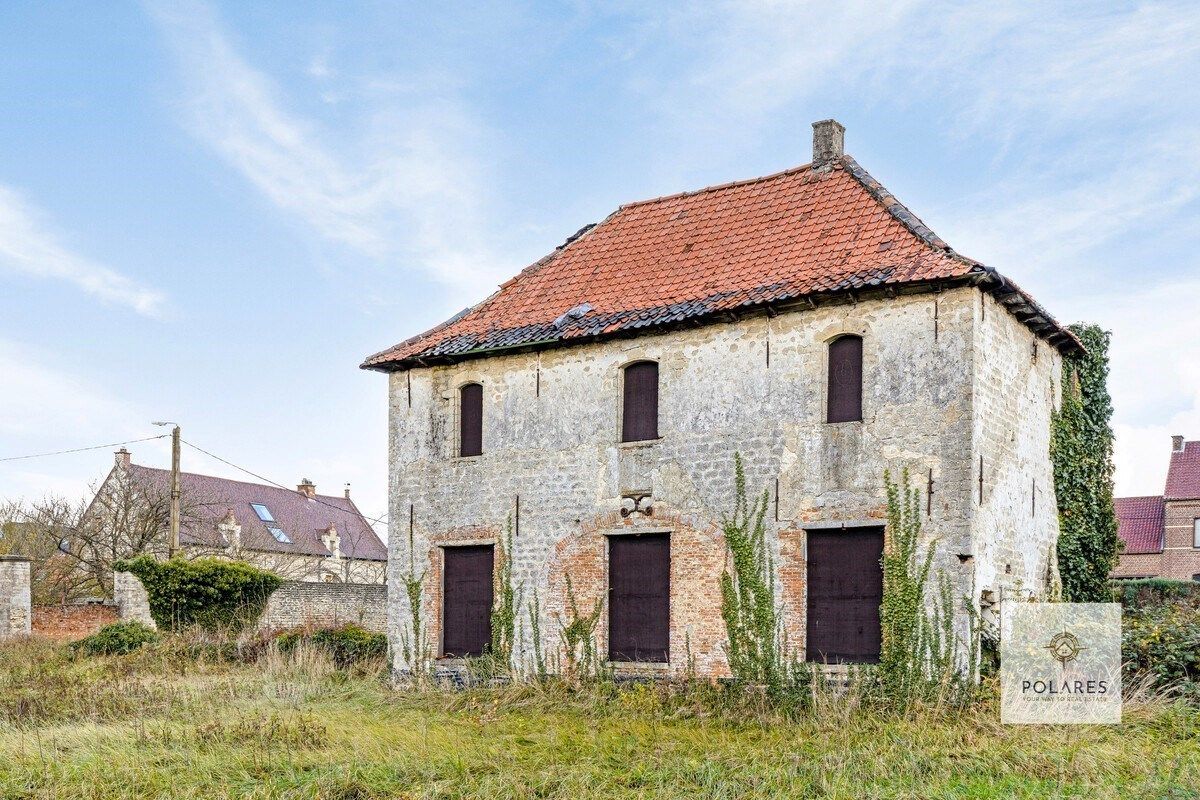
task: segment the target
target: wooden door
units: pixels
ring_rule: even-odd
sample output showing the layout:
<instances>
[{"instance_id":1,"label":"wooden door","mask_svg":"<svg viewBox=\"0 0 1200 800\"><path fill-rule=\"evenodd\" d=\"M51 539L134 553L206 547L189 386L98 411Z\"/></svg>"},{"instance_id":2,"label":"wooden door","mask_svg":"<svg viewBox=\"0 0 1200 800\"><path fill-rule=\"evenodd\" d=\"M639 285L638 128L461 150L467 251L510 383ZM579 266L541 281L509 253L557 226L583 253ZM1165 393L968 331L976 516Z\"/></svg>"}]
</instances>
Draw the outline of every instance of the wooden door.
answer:
<instances>
[{"instance_id":1,"label":"wooden door","mask_svg":"<svg viewBox=\"0 0 1200 800\"><path fill-rule=\"evenodd\" d=\"M464 657L481 655L491 644L491 614L493 603L493 545L444 547L443 598L443 657Z\"/></svg>"},{"instance_id":2,"label":"wooden door","mask_svg":"<svg viewBox=\"0 0 1200 800\"><path fill-rule=\"evenodd\" d=\"M884 530L881 526L823 531L813 530L807 532L807 633L806 656L809 661L836 663L876 663L879 659L881 643L880 610L883 594L882 559Z\"/></svg>"},{"instance_id":3,"label":"wooden door","mask_svg":"<svg viewBox=\"0 0 1200 800\"><path fill-rule=\"evenodd\" d=\"M669 657L670 607L670 534L641 534L609 536L609 659L615 661L640 662L667 662Z\"/></svg>"}]
</instances>

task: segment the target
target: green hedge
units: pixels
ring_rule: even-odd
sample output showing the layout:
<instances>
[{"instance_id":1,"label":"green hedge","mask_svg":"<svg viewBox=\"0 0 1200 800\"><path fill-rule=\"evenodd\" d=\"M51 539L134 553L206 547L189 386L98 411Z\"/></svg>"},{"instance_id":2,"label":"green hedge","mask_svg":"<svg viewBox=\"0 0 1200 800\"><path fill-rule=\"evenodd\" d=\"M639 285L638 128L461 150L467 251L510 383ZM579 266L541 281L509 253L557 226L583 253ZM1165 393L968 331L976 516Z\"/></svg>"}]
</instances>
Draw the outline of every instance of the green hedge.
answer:
<instances>
[{"instance_id":1,"label":"green hedge","mask_svg":"<svg viewBox=\"0 0 1200 800\"><path fill-rule=\"evenodd\" d=\"M332 657L336 666L343 668L367 659L385 657L387 652L387 639L386 635L369 631L356 624L350 623L338 627L308 631L300 630L287 632L279 635L276 640L283 651L289 651L301 642L306 642L327 653Z\"/></svg>"},{"instance_id":2,"label":"green hedge","mask_svg":"<svg viewBox=\"0 0 1200 800\"><path fill-rule=\"evenodd\" d=\"M135 621L128 621L111 624L103 627L93 634L73 644L73 650L90 656L101 655L124 655L135 651L147 645L156 643L159 639L158 633L143 623Z\"/></svg>"},{"instance_id":3,"label":"green hedge","mask_svg":"<svg viewBox=\"0 0 1200 800\"><path fill-rule=\"evenodd\" d=\"M1147 675L1152 677L1156 685L1163 688L1174 687L1185 697L1195 702L1200 702L1200 607L1185 603L1173 602L1128 613L1123 618L1123 656L1127 676L1134 680Z\"/></svg>"},{"instance_id":4,"label":"green hedge","mask_svg":"<svg viewBox=\"0 0 1200 800\"><path fill-rule=\"evenodd\" d=\"M161 561L147 555L114 564L114 569L131 572L141 580L147 590L151 615L160 628L175 630L195 626L208 630L240 631L260 617L269 597L283 583L279 577L245 563L206 558L192 560L176 559Z\"/></svg>"},{"instance_id":5,"label":"green hedge","mask_svg":"<svg viewBox=\"0 0 1200 800\"><path fill-rule=\"evenodd\" d=\"M1161 578L1142 579L1116 580L1109 582L1113 601L1121 603L1126 609L1142 609L1182 601L1200 605L1200 581L1184 581Z\"/></svg>"}]
</instances>

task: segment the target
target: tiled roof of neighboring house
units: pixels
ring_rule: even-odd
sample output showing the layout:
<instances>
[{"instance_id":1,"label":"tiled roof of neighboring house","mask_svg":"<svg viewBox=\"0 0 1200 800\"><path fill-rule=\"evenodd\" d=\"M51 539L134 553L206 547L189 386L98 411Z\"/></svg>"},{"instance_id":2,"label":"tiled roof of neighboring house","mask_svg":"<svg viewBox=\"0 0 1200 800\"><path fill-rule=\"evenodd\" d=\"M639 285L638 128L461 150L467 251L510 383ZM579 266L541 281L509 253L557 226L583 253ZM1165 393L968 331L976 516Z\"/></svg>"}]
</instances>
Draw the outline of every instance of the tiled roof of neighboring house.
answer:
<instances>
[{"instance_id":1,"label":"tiled roof of neighboring house","mask_svg":"<svg viewBox=\"0 0 1200 800\"><path fill-rule=\"evenodd\" d=\"M195 511L200 520L181 525L181 543L225 547L216 526L229 510L241 528L241 544L244 548L261 551L319 556L331 555L321 540L322 533L333 523L339 535L341 552L344 557L383 561L387 560L387 548L349 498L317 495L311 499L297 490L183 472L181 476L181 493L187 506ZM162 489L169 487L171 471L131 464L129 468L133 477ZM292 542L278 542L252 507L252 503L265 505L278 526Z\"/></svg>"},{"instance_id":2,"label":"tiled roof of neighboring house","mask_svg":"<svg viewBox=\"0 0 1200 800\"><path fill-rule=\"evenodd\" d=\"M1172 452L1166 484L1165 497L1169 499L1200 499L1200 441L1186 441L1181 451Z\"/></svg>"},{"instance_id":3,"label":"tiled roof of neighboring house","mask_svg":"<svg viewBox=\"0 0 1200 800\"><path fill-rule=\"evenodd\" d=\"M781 306L855 292L888 290L911 284L944 285L974 283L993 293L1012 313L1062 350L1078 350L1079 342L1022 290L992 269L956 253L851 158L844 155L818 170L808 165L768 176L624 205L598 224L582 229L554 251L502 285L497 293L427 332L367 358L362 367L387 371L431 363L444 363L512 348L566 344L684 324L718 320L750 309Z\"/></svg>"},{"instance_id":4,"label":"tiled roof of neighboring house","mask_svg":"<svg viewBox=\"0 0 1200 800\"><path fill-rule=\"evenodd\" d=\"M1165 528L1164 498L1160 496L1116 498L1115 504L1119 527L1117 532L1125 545L1124 554L1162 553Z\"/></svg>"}]
</instances>

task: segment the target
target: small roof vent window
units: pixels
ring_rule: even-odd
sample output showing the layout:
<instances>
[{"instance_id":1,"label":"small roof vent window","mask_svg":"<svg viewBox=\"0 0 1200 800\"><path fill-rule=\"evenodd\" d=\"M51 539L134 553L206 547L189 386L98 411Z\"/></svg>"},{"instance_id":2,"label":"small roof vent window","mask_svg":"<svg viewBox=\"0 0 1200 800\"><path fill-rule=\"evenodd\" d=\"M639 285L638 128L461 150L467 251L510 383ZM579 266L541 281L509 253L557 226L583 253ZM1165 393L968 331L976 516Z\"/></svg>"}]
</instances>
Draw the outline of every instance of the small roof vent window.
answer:
<instances>
[{"instance_id":1,"label":"small roof vent window","mask_svg":"<svg viewBox=\"0 0 1200 800\"><path fill-rule=\"evenodd\" d=\"M274 523L275 521L269 509L264 504L252 503L250 505L260 519L265 522Z\"/></svg>"},{"instance_id":2,"label":"small roof vent window","mask_svg":"<svg viewBox=\"0 0 1200 800\"><path fill-rule=\"evenodd\" d=\"M573 307L566 312L555 319L553 323L556 328L561 328L569 321L581 318L587 314L593 308L591 304L586 302Z\"/></svg>"},{"instance_id":3,"label":"small roof vent window","mask_svg":"<svg viewBox=\"0 0 1200 800\"><path fill-rule=\"evenodd\" d=\"M267 528L269 532L273 535L276 540L282 543L293 543L287 535L282 529L273 525L268 525Z\"/></svg>"}]
</instances>

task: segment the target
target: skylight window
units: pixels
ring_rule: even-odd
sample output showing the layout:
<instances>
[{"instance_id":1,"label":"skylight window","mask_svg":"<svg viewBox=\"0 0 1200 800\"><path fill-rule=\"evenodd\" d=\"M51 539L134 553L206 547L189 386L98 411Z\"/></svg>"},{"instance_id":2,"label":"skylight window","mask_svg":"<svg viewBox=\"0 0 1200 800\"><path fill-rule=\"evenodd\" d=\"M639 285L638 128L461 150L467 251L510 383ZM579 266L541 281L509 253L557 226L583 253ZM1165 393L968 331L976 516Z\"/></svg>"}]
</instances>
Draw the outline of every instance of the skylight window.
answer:
<instances>
[{"instance_id":1,"label":"skylight window","mask_svg":"<svg viewBox=\"0 0 1200 800\"><path fill-rule=\"evenodd\" d=\"M281 543L292 543L290 539L282 529L273 525L268 525L267 528L270 533Z\"/></svg>"},{"instance_id":2,"label":"skylight window","mask_svg":"<svg viewBox=\"0 0 1200 800\"><path fill-rule=\"evenodd\" d=\"M265 505L257 503L250 503L251 506L261 520L268 523L274 523L275 521L269 509Z\"/></svg>"}]
</instances>

